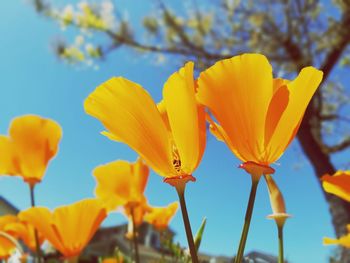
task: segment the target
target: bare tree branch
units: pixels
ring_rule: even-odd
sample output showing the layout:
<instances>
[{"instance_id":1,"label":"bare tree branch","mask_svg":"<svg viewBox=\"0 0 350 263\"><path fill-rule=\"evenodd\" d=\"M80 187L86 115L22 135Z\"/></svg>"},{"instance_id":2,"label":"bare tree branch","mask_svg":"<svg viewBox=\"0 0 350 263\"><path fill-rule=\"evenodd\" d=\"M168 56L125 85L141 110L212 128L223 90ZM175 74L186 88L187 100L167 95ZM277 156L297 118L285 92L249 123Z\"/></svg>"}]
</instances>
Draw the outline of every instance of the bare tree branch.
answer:
<instances>
[{"instance_id":1,"label":"bare tree branch","mask_svg":"<svg viewBox=\"0 0 350 263\"><path fill-rule=\"evenodd\" d=\"M324 146L324 151L329 154L334 153L345 150L346 149L349 147L350 147L350 138L344 138L339 144L331 146L325 145Z\"/></svg>"}]
</instances>

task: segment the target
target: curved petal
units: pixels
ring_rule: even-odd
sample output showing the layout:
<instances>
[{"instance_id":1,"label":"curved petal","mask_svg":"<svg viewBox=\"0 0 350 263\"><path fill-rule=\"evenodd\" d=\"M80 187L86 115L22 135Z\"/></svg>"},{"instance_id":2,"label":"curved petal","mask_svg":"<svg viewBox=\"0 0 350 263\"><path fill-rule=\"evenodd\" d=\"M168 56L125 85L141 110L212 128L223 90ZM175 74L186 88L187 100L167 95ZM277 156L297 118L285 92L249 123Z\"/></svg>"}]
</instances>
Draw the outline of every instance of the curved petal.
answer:
<instances>
[{"instance_id":1,"label":"curved petal","mask_svg":"<svg viewBox=\"0 0 350 263\"><path fill-rule=\"evenodd\" d=\"M282 84L279 88L274 88L275 90L274 94L270 103L268 111L266 116L265 133L265 147L269 143L271 138L274 133L277 126L288 104L289 100L289 91L287 87L287 86ZM276 82L274 79L274 83ZM276 87L276 85L273 86ZM267 152L266 155L268 155ZM276 81L279 82L281 81Z\"/></svg>"},{"instance_id":2,"label":"curved petal","mask_svg":"<svg viewBox=\"0 0 350 263\"><path fill-rule=\"evenodd\" d=\"M197 96L200 102L209 108L229 138L235 151L232 153L240 153L237 157L244 161L251 161L259 163L265 154L264 149L265 117L267 113L269 103L273 95L272 68L265 56L258 54L245 54L220 61L213 66L201 73L198 82L199 87Z\"/></svg>"},{"instance_id":3,"label":"curved petal","mask_svg":"<svg viewBox=\"0 0 350 263\"><path fill-rule=\"evenodd\" d=\"M289 97L288 104L285 108L283 113L278 122L267 146L266 145L268 154L265 161L271 163L277 160L285 150L296 134L305 111L312 97L322 80L323 72L311 67L307 67L302 69L297 78L293 81L289 82L286 86L289 92ZM282 100L283 94L276 91L275 96L278 96L277 100ZM274 98L269 106L273 107Z\"/></svg>"},{"instance_id":4,"label":"curved petal","mask_svg":"<svg viewBox=\"0 0 350 263\"><path fill-rule=\"evenodd\" d=\"M148 181L149 173L149 169L147 165L143 162L141 158L137 158L139 159L134 163L132 167L133 177L133 185L132 189L134 190L134 198L139 199L139 196L142 196L145 190Z\"/></svg>"},{"instance_id":5,"label":"curved petal","mask_svg":"<svg viewBox=\"0 0 350 263\"><path fill-rule=\"evenodd\" d=\"M205 121L204 108L199 106L196 100L193 72L194 62L189 62L177 72L171 75L164 85L163 94L163 100L166 110L171 130L176 147L180 157L182 173L190 174L194 171L202 157L205 143Z\"/></svg>"},{"instance_id":6,"label":"curved petal","mask_svg":"<svg viewBox=\"0 0 350 263\"><path fill-rule=\"evenodd\" d=\"M5 215L0 217L0 231L3 231L8 224L17 222L18 220L16 216L12 215Z\"/></svg>"},{"instance_id":7,"label":"curved petal","mask_svg":"<svg viewBox=\"0 0 350 263\"><path fill-rule=\"evenodd\" d=\"M167 130L169 133L169 137L172 137L170 125L168 117L166 110L166 108L164 100L160 101L157 105L158 110L160 113Z\"/></svg>"},{"instance_id":8,"label":"curved petal","mask_svg":"<svg viewBox=\"0 0 350 263\"><path fill-rule=\"evenodd\" d=\"M327 237L323 238L323 244L326 245L340 245L347 248L350 248L350 234L343 236L338 239L334 239L330 238Z\"/></svg>"},{"instance_id":9,"label":"curved petal","mask_svg":"<svg viewBox=\"0 0 350 263\"><path fill-rule=\"evenodd\" d=\"M86 199L67 206L60 207L54 210L52 218L53 226L60 238L65 251L64 255L68 257L78 256L88 243L100 225L107 215L106 211L99 200L95 199Z\"/></svg>"},{"instance_id":10,"label":"curved petal","mask_svg":"<svg viewBox=\"0 0 350 263\"><path fill-rule=\"evenodd\" d=\"M19 173L19 172L15 164L15 160L16 158L14 150L12 143L8 137L6 136L0 136L0 150L1 148L0 155L0 175L15 175Z\"/></svg>"},{"instance_id":11,"label":"curved petal","mask_svg":"<svg viewBox=\"0 0 350 263\"><path fill-rule=\"evenodd\" d=\"M130 202L140 202L143 198L143 193L147 183L149 172L148 168L140 158L134 163L130 163L126 161L119 160L99 166L94 169L93 174L97 181L97 186L95 190L96 196L102 200L110 211L115 209L119 206L123 206Z\"/></svg>"},{"instance_id":12,"label":"curved petal","mask_svg":"<svg viewBox=\"0 0 350 263\"><path fill-rule=\"evenodd\" d=\"M109 210L115 210L119 206L126 204L130 195L131 182L130 178L132 177L132 166L129 162L121 160L117 160L97 167L93 170L93 174L97 182L97 186L95 190L95 195L103 201Z\"/></svg>"},{"instance_id":13,"label":"curved petal","mask_svg":"<svg viewBox=\"0 0 350 263\"><path fill-rule=\"evenodd\" d=\"M100 120L110 133L114 134L113 138L127 144L134 150L158 173L163 176L167 176L173 173L171 150L171 146L167 131L159 112L155 104L149 94L139 85L124 78L113 78L96 88L96 90L89 95L84 104L85 111L89 114Z\"/></svg>"},{"instance_id":14,"label":"curved petal","mask_svg":"<svg viewBox=\"0 0 350 263\"><path fill-rule=\"evenodd\" d=\"M11 223L7 225L6 224L5 231L16 238L20 238L26 245L30 249L35 252L36 250L35 230L33 226L27 223L19 222L14 222L16 223ZM38 232L39 243L40 245L44 242L44 238L40 232Z\"/></svg>"},{"instance_id":15,"label":"curved petal","mask_svg":"<svg viewBox=\"0 0 350 263\"><path fill-rule=\"evenodd\" d=\"M42 207L33 207L35 208L30 208L19 213L18 218L22 221L28 223L32 225L58 250L63 254L65 253L65 249L61 241L57 236L53 228L52 227L52 214L48 208Z\"/></svg>"},{"instance_id":16,"label":"curved petal","mask_svg":"<svg viewBox=\"0 0 350 263\"><path fill-rule=\"evenodd\" d=\"M17 164L19 168L19 175L22 176L25 181L31 184L34 184L41 181L46 169L48 163L56 154L58 149L58 145L62 135L62 131L59 125L55 122L49 119L47 119L34 115L25 115L14 119L11 124L9 130L9 135L13 145L17 158Z\"/></svg>"},{"instance_id":17,"label":"curved petal","mask_svg":"<svg viewBox=\"0 0 350 263\"><path fill-rule=\"evenodd\" d=\"M0 236L0 260L5 260L9 258L15 251L16 250L16 246L10 241L7 238Z\"/></svg>"},{"instance_id":18,"label":"curved petal","mask_svg":"<svg viewBox=\"0 0 350 263\"><path fill-rule=\"evenodd\" d=\"M333 194L349 202L350 202L350 172L342 171L338 172L332 176L328 175L325 175L321 178L323 187L326 192Z\"/></svg>"},{"instance_id":19,"label":"curved petal","mask_svg":"<svg viewBox=\"0 0 350 263\"><path fill-rule=\"evenodd\" d=\"M151 211L147 214L145 216L145 221L151 224L157 229L162 230L168 227L169 223L176 213L178 209L179 204L178 202L174 202L165 207L151 207Z\"/></svg>"}]
</instances>

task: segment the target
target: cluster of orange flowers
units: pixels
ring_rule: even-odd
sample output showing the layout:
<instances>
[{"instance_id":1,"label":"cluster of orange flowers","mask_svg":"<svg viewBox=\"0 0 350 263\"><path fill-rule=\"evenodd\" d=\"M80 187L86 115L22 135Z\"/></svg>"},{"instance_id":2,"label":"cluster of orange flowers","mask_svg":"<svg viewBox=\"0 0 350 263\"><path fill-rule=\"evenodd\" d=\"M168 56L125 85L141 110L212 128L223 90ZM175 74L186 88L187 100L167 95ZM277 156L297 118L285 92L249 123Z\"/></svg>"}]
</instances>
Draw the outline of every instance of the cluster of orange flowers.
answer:
<instances>
[{"instance_id":1,"label":"cluster of orange flowers","mask_svg":"<svg viewBox=\"0 0 350 263\"><path fill-rule=\"evenodd\" d=\"M190 62L169 77L163 87L163 100L156 104L146 90L138 84L121 77L112 78L98 87L89 95L84 104L86 112L101 121L106 129L102 134L113 140L129 145L141 157L134 163L118 160L98 167L92 172L97 182L95 193L97 199L84 200L72 205L58 208L51 213L47 208L34 207L20 213L15 221L23 224L20 228L32 233L32 225L36 228L40 237L47 240L66 257L78 256L108 213L120 209L128 218L134 227L146 220L159 229L165 228L178 208L178 203L173 203L165 208L154 208L147 204L147 200L143 193L148 180L149 170L148 166L164 178L165 182L175 187L179 194L181 206L186 183L195 180L192 174L198 166L204 153L206 141L206 123L209 123L211 133L219 140L225 142L231 151L243 162L240 167L244 169L251 175L253 184L257 185L263 175L268 185L273 213L270 217L276 220L277 225L283 225L288 216L282 195L272 177L274 170L270 165L278 160L296 135L306 109L314 93L322 80L322 72L312 67L305 67L293 81L273 77L272 68L265 56L258 54L245 54L220 61L200 74L198 79L194 79L194 64ZM35 116L23 116L12 121L8 136L0 136L0 174L19 175L32 187L42 179L49 160L56 154L58 143L61 137L61 129L55 122ZM343 174L324 178L325 189L349 200L349 174ZM12 227L0 223L0 229L16 238L21 238L31 248L28 236L22 235ZM345 241L325 241L344 244Z\"/></svg>"},{"instance_id":2,"label":"cluster of orange flowers","mask_svg":"<svg viewBox=\"0 0 350 263\"><path fill-rule=\"evenodd\" d=\"M119 160L96 168L93 172L97 181L96 195L98 199L86 199L70 205L57 208L52 212L47 207L33 207L21 212L17 215L7 215L0 217L0 259L8 259L16 249L21 249L17 240L21 240L33 253L37 249L36 242L41 246L46 239L52 245L66 258L73 258L78 256L91 239L102 222L110 211L123 206L125 213L129 217L132 210L137 215L137 225L141 224L144 220L152 224L159 230L166 228L179 207L177 202L171 204L167 207L153 207L147 204L146 198L143 194L149 174L149 169L140 158L135 164ZM0 174L19 176L33 189L43 178L47 166L50 160L56 155L62 134L61 128L56 122L33 115L14 118L10 126L8 136L0 136ZM34 228L37 232L38 238L36 239Z\"/></svg>"}]
</instances>

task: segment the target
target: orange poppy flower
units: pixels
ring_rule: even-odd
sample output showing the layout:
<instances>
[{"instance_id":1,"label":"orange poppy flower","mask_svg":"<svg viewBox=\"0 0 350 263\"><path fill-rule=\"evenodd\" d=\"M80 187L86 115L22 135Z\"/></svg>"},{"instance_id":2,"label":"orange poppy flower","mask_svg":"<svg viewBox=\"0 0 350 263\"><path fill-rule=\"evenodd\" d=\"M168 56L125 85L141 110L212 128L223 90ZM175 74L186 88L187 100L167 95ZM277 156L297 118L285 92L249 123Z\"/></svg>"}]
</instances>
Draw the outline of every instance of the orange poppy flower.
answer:
<instances>
[{"instance_id":1,"label":"orange poppy flower","mask_svg":"<svg viewBox=\"0 0 350 263\"><path fill-rule=\"evenodd\" d=\"M332 176L327 174L325 175L321 178L323 187L326 192L333 194L349 202L350 202L350 171L338 171Z\"/></svg>"},{"instance_id":2,"label":"orange poppy flower","mask_svg":"<svg viewBox=\"0 0 350 263\"><path fill-rule=\"evenodd\" d=\"M143 193L147 184L149 173L149 169L140 158L134 163L130 163L126 161L119 160L96 167L93 172L94 177L96 178L97 184L95 191L95 195L104 202L108 210L115 210L118 206L135 205L143 201L144 197Z\"/></svg>"},{"instance_id":3,"label":"orange poppy flower","mask_svg":"<svg viewBox=\"0 0 350 263\"><path fill-rule=\"evenodd\" d=\"M27 115L14 118L10 125L8 136L0 136L0 174L13 175L19 175L28 183L32 186L41 181L44 175L48 162L56 155L58 148L58 144L61 138L62 134L60 126L52 120L33 115Z\"/></svg>"},{"instance_id":4,"label":"orange poppy flower","mask_svg":"<svg viewBox=\"0 0 350 263\"><path fill-rule=\"evenodd\" d=\"M4 236L0 233L0 259L4 259L6 260L8 258L15 252L16 248L17 248L15 243L6 236ZM6 225L17 221L17 217L12 215L6 215L0 217L0 232L4 232L6 233L4 234L8 234L5 230Z\"/></svg>"},{"instance_id":5,"label":"orange poppy flower","mask_svg":"<svg viewBox=\"0 0 350 263\"><path fill-rule=\"evenodd\" d=\"M348 234L343 236L338 239L334 239L326 237L323 240L323 244L326 245L340 245L342 246L350 249L350 223L347 227Z\"/></svg>"},{"instance_id":6,"label":"orange poppy flower","mask_svg":"<svg viewBox=\"0 0 350 263\"><path fill-rule=\"evenodd\" d=\"M211 111L218 124L211 120L211 128L216 136L227 144L232 152L243 162L252 162L267 167L281 156L296 134L307 106L322 79L322 72L312 67L303 68L295 80L273 79L272 68L265 56L258 54L244 54L227 59L222 60L200 74L198 81L197 99Z\"/></svg>"},{"instance_id":7,"label":"orange poppy flower","mask_svg":"<svg viewBox=\"0 0 350 263\"><path fill-rule=\"evenodd\" d=\"M20 212L19 216L20 220L31 224L59 251L67 258L70 258L78 256L91 239L102 222L106 218L107 214L106 210L98 199L86 199L67 206L64 206L57 208L52 212L47 208L43 207L38 207L30 208L24 211Z\"/></svg>"},{"instance_id":8,"label":"orange poppy flower","mask_svg":"<svg viewBox=\"0 0 350 263\"><path fill-rule=\"evenodd\" d=\"M193 180L192 173L198 165L202 157L205 146L205 116L203 107L198 105L195 96L195 82L193 76L193 63L189 62L177 72L171 75L164 85L162 102L159 109L146 90L137 84L121 77L113 78L104 83L88 96L84 104L86 112L100 120L108 131L102 133L113 140L119 141L127 144L141 156L152 169L162 176L168 178L181 178L185 181Z\"/></svg>"},{"instance_id":9,"label":"orange poppy flower","mask_svg":"<svg viewBox=\"0 0 350 263\"><path fill-rule=\"evenodd\" d=\"M167 228L171 220L177 212L179 204L178 202L174 202L165 207L151 207L151 211L147 214L145 216L145 221L150 223L151 224L157 229L161 231Z\"/></svg>"},{"instance_id":10,"label":"orange poppy flower","mask_svg":"<svg viewBox=\"0 0 350 263\"><path fill-rule=\"evenodd\" d=\"M4 229L7 233L14 237L18 239L21 239L30 250L35 252L36 250L35 230L33 226L27 223L20 222L18 219L16 222L13 222L6 225ZM44 236L40 233L38 233L38 237L39 245L42 245L45 240Z\"/></svg>"},{"instance_id":11,"label":"orange poppy flower","mask_svg":"<svg viewBox=\"0 0 350 263\"><path fill-rule=\"evenodd\" d=\"M291 217L288 213L287 215L285 203L283 196L276 183L272 177L271 175L265 175L265 179L268 187L269 192L270 202L272 210L272 214L267 217L274 220L279 227L283 226L287 218Z\"/></svg>"}]
</instances>

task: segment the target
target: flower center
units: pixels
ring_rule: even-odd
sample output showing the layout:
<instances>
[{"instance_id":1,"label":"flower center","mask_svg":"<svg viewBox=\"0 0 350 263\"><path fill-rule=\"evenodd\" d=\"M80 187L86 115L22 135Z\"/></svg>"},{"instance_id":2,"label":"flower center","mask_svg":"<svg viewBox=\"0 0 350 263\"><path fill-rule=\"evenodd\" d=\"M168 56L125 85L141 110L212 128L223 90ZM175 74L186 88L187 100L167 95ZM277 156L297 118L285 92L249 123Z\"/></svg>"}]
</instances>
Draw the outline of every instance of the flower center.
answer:
<instances>
[{"instance_id":1,"label":"flower center","mask_svg":"<svg viewBox=\"0 0 350 263\"><path fill-rule=\"evenodd\" d=\"M173 166L176 172L179 173L181 172L181 162L179 154L177 149L176 146L173 146Z\"/></svg>"}]
</instances>

